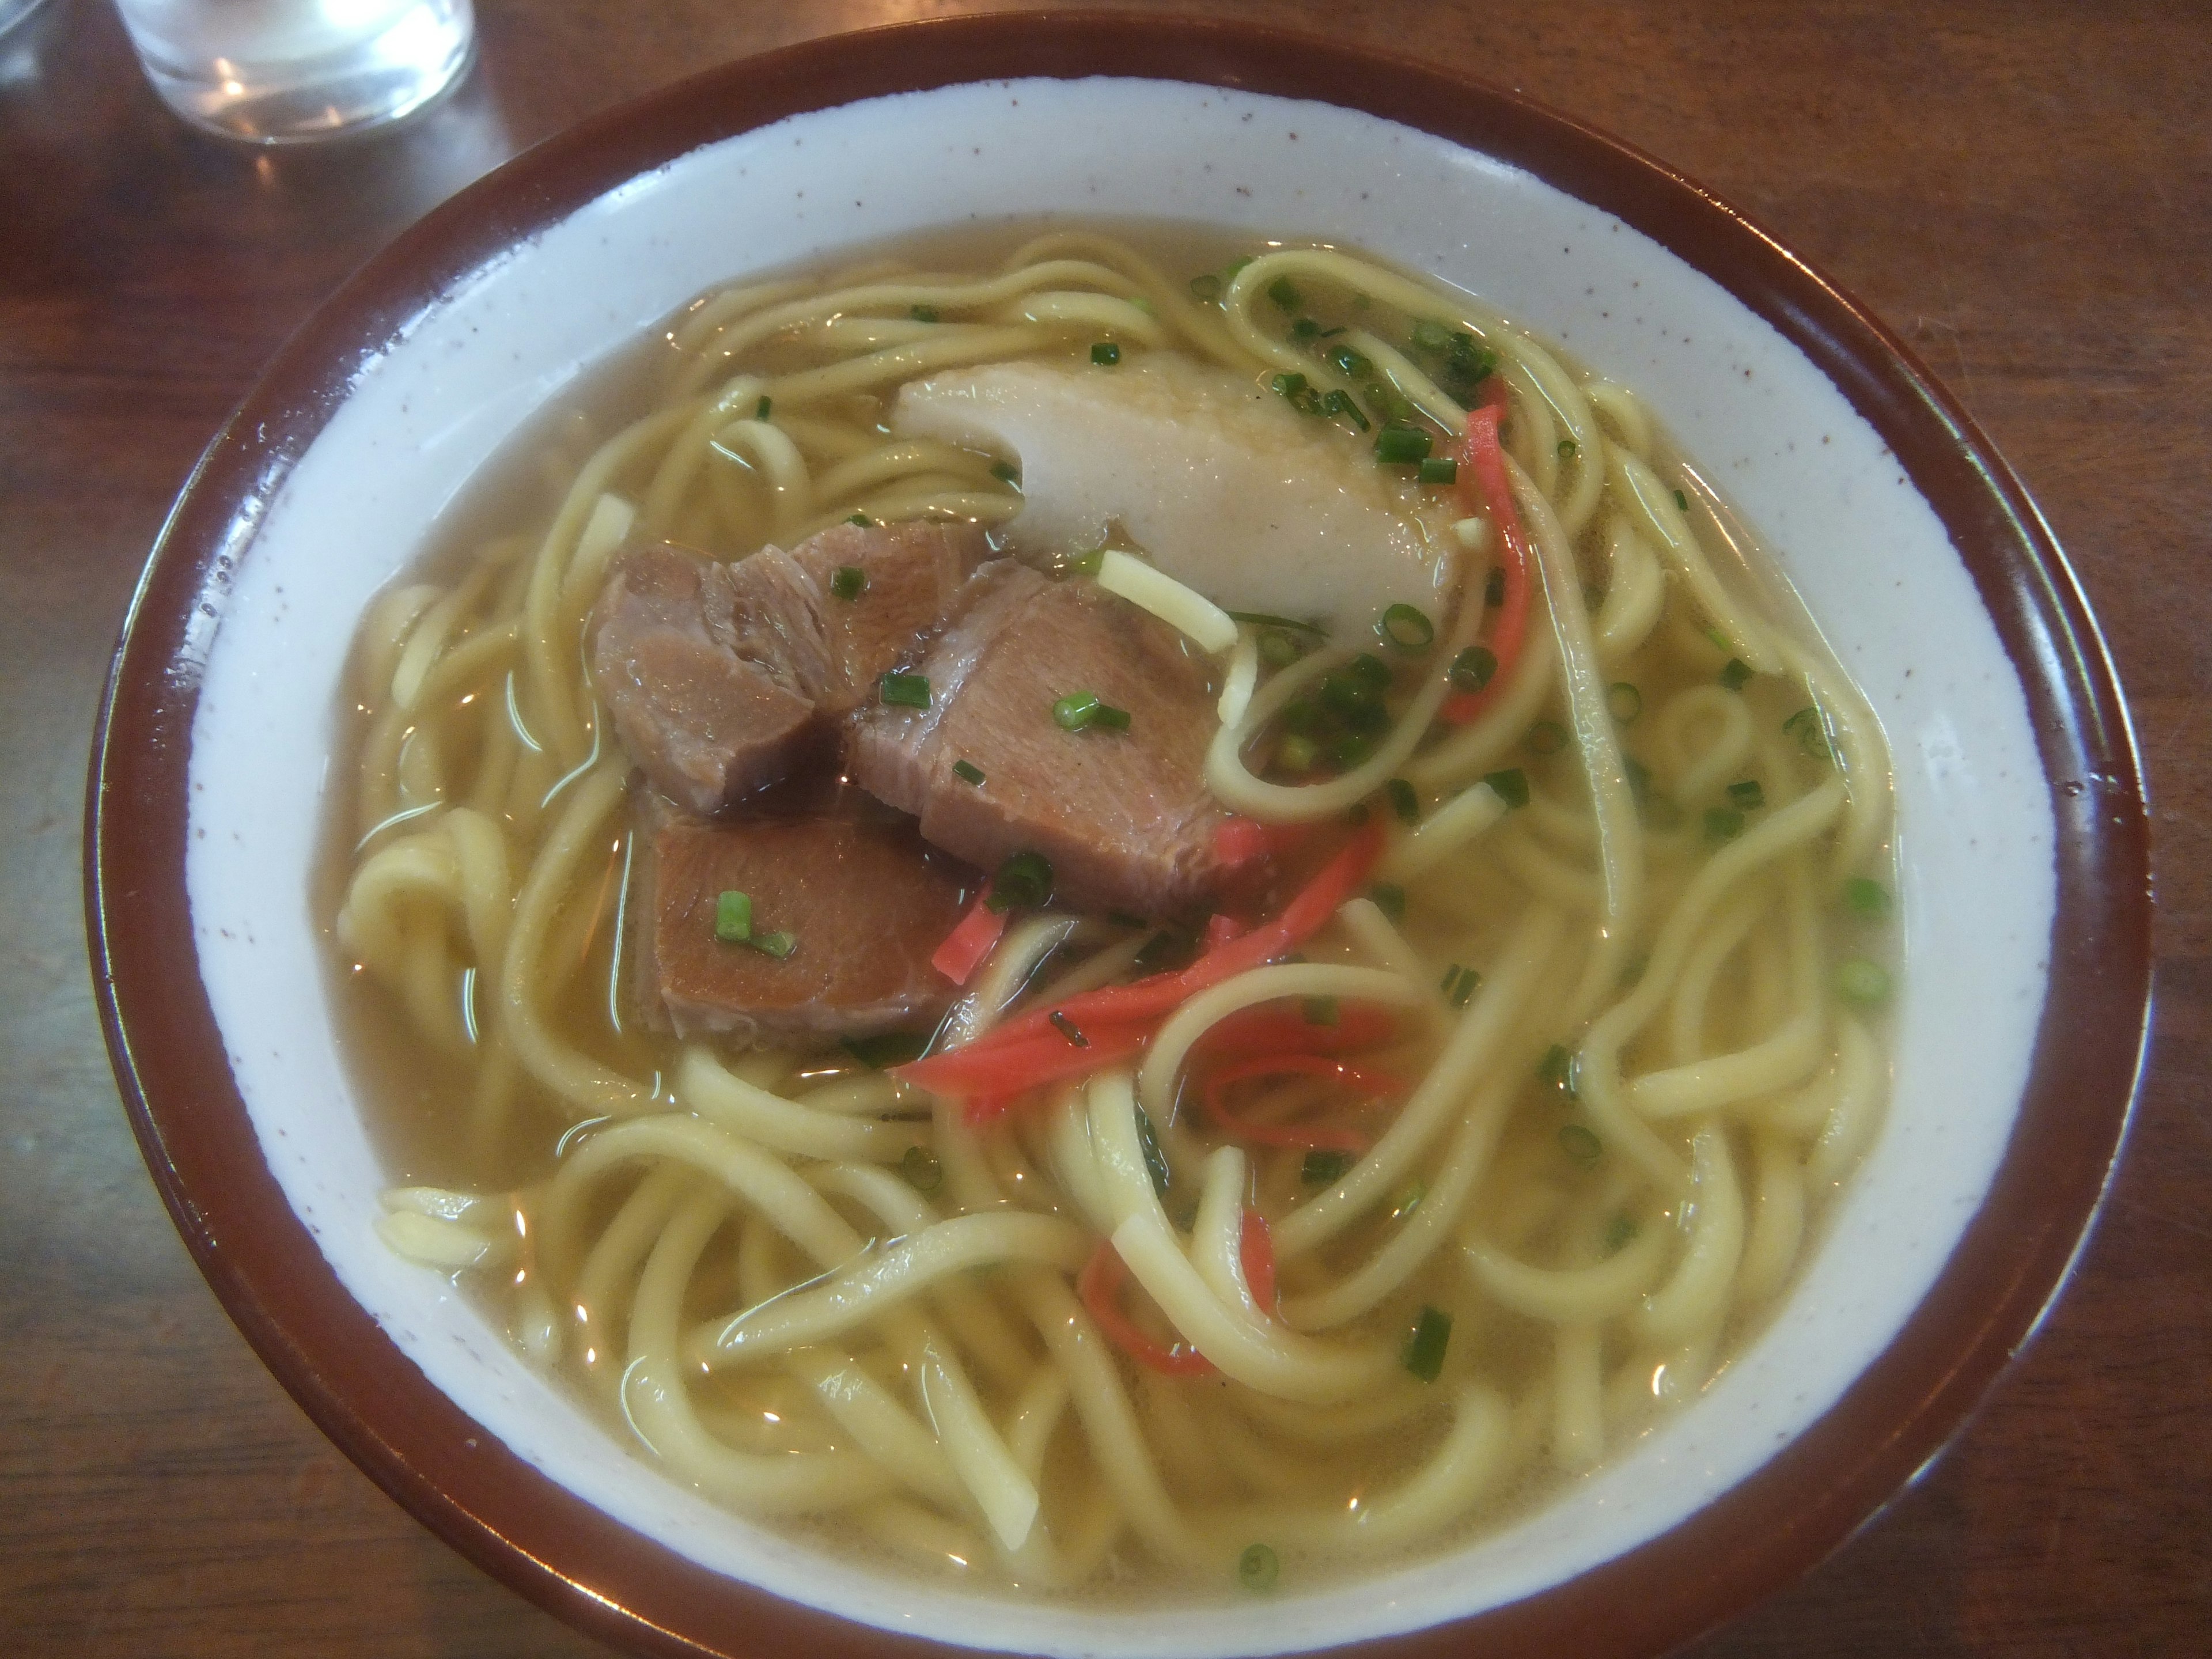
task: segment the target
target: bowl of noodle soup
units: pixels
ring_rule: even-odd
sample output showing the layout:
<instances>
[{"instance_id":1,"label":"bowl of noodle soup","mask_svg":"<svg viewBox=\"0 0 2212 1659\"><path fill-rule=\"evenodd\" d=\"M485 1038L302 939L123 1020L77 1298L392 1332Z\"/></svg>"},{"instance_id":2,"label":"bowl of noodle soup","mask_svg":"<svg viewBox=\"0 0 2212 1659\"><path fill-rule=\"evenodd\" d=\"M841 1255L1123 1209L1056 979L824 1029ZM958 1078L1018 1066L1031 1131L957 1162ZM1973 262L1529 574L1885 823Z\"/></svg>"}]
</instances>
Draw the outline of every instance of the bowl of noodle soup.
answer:
<instances>
[{"instance_id":1,"label":"bowl of noodle soup","mask_svg":"<svg viewBox=\"0 0 2212 1659\"><path fill-rule=\"evenodd\" d=\"M535 150L429 217L336 296L252 393L179 504L125 631L92 787L88 902L116 1068L156 1180L233 1317L325 1431L433 1528L530 1596L610 1638L666 1652L945 1645L1048 1653L1282 1653L1374 1641L1654 1652L1713 1624L1832 1548L1952 1433L2063 1279L2126 1121L2148 978L2141 793L2115 681L2058 550L1988 442L1878 326L1756 230L1649 160L1503 93L1253 31L1002 18L878 32L710 73ZM767 571L804 591L772 642L714 633L714 668L805 691L804 744L699 800L622 605L657 581L744 583ZM792 664L792 616L841 641L915 558L954 562L924 625L848 677Z\"/></svg>"}]
</instances>

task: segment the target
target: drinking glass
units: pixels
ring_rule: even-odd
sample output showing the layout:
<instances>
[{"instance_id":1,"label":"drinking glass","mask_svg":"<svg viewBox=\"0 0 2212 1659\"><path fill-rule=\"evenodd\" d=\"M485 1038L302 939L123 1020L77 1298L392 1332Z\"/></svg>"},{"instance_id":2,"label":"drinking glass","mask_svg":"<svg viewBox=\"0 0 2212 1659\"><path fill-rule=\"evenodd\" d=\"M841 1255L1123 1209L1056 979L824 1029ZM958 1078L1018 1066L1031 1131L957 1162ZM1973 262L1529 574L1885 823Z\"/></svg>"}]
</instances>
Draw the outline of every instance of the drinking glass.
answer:
<instances>
[{"instance_id":1,"label":"drinking glass","mask_svg":"<svg viewBox=\"0 0 2212 1659\"><path fill-rule=\"evenodd\" d=\"M298 143L399 119L427 104L454 82L470 62L473 42L472 0L116 0L143 70L164 101L184 119L214 132L260 144Z\"/></svg>"}]
</instances>

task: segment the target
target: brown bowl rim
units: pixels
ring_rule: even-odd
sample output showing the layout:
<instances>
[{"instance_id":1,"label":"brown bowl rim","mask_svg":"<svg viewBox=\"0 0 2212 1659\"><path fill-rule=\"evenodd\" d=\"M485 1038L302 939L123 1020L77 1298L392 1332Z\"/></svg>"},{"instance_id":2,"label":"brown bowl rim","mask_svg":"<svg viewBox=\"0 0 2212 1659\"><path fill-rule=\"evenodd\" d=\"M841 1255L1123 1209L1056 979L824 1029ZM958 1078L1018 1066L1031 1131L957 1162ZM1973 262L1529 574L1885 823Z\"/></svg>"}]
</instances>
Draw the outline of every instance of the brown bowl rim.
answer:
<instances>
[{"instance_id":1,"label":"brown bowl rim","mask_svg":"<svg viewBox=\"0 0 2212 1659\"><path fill-rule=\"evenodd\" d=\"M1053 12L934 20L819 39L713 69L590 119L513 160L433 211L356 274L288 343L201 459L163 529L124 623L100 712L88 790L85 896L94 982L114 1072L149 1169L204 1276L262 1359L324 1431L391 1495L467 1558L576 1627L648 1654L732 1656L757 1650L880 1656L969 1651L803 1607L688 1561L621 1526L520 1460L439 1392L341 1286L264 1164L198 973L184 882L189 738L210 633L255 520L342 398L352 373L422 305L489 258L620 182L695 148L791 115L889 94L1017 78L1106 76L1184 82L1334 104L1404 123L1513 164L1646 233L1720 283L1810 357L1881 435L1951 534L2023 684L2058 827L2049 992L2018 1120L1988 1196L1931 1289L1894 1340L1827 1413L1758 1470L1673 1529L1560 1585L1453 1622L1358 1645L1396 1659L1456 1652L1478 1638L1487 1653L1636 1656L1665 1650L1717 1625L1824 1558L1927 1466L2037 1328L2085 1243L2125 1134L2141 1071L2151 977L2148 817L2141 770L2113 664L2051 531L1995 447L1896 337L1755 222L1650 156L1513 92L1329 40L1238 23Z\"/></svg>"}]
</instances>

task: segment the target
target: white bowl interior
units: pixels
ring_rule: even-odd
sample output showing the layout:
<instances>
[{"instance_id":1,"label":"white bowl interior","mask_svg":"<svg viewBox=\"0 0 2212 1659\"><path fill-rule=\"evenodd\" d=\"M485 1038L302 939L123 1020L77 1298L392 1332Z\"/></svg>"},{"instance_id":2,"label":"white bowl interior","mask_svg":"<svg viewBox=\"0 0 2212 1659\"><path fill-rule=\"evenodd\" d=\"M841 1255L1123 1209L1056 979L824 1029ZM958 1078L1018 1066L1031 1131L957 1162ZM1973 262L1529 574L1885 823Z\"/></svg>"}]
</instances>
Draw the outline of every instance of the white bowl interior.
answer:
<instances>
[{"instance_id":1,"label":"white bowl interior","mask_svg":"<svg viewBox=\"0 0 2212 1659\"><path fill-rule=\"evenodd\" d=\"M261 521L235 526L236 580L211 639L192 741L188 888L203 975L269 1166L340 1279L440 1390L551 1479L673 1551L788 1597L878 1626L988 1647L1125 1656L1304 1650L1401 1632L1528 1595L1651 1539L1747 1475L1814 1421L1899 1332L1978 1209L2010 1133L2044 999L2054 896L2053 818L2020 683L1941 524L1878 437L1809 361L1723 289L1647 237L1526 173L1413 129L1328 106L1173 83L1100 79L969 85L866 102L797 118L700 149L611 191L437 298L368 365ZM982 1591L884 1577L736 1518L664 1479L526 1364L447 1279L392 1257L371 1231L383 1180L335 1045L307 895L343 662L365 603L421 550L425 527L521 422L595 358L720 278L898 234L988 216L1043 213L1164 218L1353 242L1476 291L1639 392L1767 538L1885 726L1895 759L1907 969L1900 986L1893 1105L1877 1145L1837 1206L1786 1310L1705 1394L1621 1457L1529 1519L1456 1553L1347 1588L1142 1614L1015 1603Z\"/></svg>"}]
</instances>

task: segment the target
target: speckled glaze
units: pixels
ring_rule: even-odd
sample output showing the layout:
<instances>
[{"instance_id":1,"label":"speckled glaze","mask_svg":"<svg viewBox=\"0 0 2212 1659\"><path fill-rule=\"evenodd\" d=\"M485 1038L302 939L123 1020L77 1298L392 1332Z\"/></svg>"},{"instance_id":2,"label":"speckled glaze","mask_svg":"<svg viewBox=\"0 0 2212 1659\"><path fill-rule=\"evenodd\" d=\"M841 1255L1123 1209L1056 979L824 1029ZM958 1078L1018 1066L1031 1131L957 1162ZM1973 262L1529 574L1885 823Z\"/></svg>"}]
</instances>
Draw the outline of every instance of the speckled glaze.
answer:
<instances>
[{"instance_id":1,"label":"speckled glaze","mask_svg":"<svg viewBox=\"0 0 2212 1659\"><path fill-rule=\"evenodd\" d=\"M871 1651L940 1643L1058 1654L1274 1653L1381 1640L1398 1650L1636 1655L1671 1645L1819 1559L1941 1445L2035 1322L2091 1218L2131 1100L2148 982L2147 866L2139 778L2111 668L2058 552L2000 459L1893 341L1752 226L1652 162L1502 93L1260 32L1059 16L967 20L842 38L704 76L557 139L464 193L370 264L289 348L209 453L157 550L120 647L90 794L88 914L115 1066L155 1175L215 1288L279 1376L340 1444L427 1522L529 1595L604 1635L664 1652ZM446 1280L389 1256L369 1231L380 1180L334 1048L306 889L344 649L367 599L413 558L459 483L552 392L711 282L915 228L1036 211L1174 218L1352 241L1466 286L1637 390L1769 541L1885 725L1896 761L1906 954L1890 1118L1779 1317L1698 1400L1534 1516L1455 1553L1332 1591L1110 1616L880 1576L727 1515L664 1479L526 1366Z\"/></svg>"}]
</instances>

